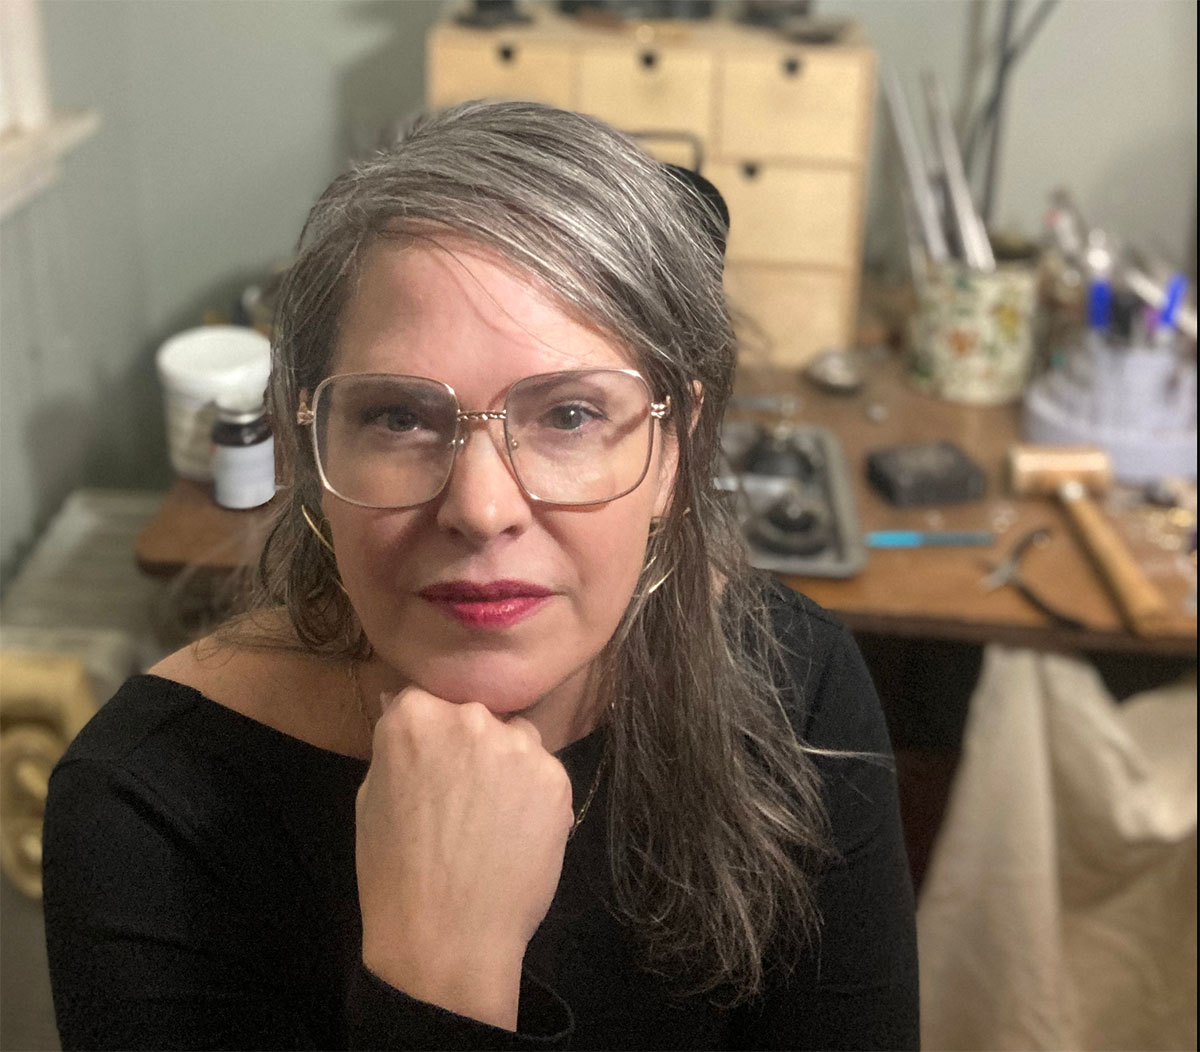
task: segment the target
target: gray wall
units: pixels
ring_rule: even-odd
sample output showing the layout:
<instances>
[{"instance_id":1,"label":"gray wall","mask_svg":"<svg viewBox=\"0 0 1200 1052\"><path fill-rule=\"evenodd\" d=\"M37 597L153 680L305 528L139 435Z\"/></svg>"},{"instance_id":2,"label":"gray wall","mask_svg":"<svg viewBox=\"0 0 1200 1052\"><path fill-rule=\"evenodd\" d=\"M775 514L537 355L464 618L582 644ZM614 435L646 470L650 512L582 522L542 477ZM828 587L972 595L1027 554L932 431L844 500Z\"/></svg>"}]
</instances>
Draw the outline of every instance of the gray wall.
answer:
<instances>
[{"instance_id":1,"label":"gray wall","mask_svg":"<svg viewBox=\"0 0 1200 1052\"><path fill-rule=\"evenodd\" d=\"M106 3L49 0L45 5L52 88L57 103L94 107L104 120L100 132L67 160L61 184L0 227L0 582L10 575L36 531L75 485L164 486L168 480L152 351L172 331L197 323L205 307L227 305L244 281L287 255L309 203L349 155L368 145L379 126L420 103L423 33L443 8L435 0L316 2L110 0ZM1074 190L1089 220L1106 222L1179 264L1194 258L1196 118L1196 8L1189 0L1064 0L1012 78L996 215L1002 225L1036 234L1049 189L1062 183ZM915 101L918 70L932 67L953 97L962 89L964 47L972 7L968 0L817 0L820 13L859 17L885 62L895 65ZM886 264L904 258L894 202L895 152L879 116L867 243L868 260Z\"/></svg>"},{"instance_id":2,"label":"gray wall","mask_svg":"<svg viewBox=\"0 0 1200 1052\"><path fill-rule=\"evenodd\" d=\"M37 532L71 489L81 485L142 488L168 485L161 402L153 367L154 349L170 333L198 323L206 307L227 308L246 281L287 257L310 203L352 153L364 149L384 124L420 104L422 93L424 32L441 11L441 3L309 2L108 0L48 0L43 6L53 96L57 105L95 108L103 119L99 132L66 159L60 183L0 225L0 582L8 580Z\"/></svg>"},{"instance_id":3,"label":"gray wall","mask_svg":"<svg viewBox=\"0 0 1200 1052\"><path fill-rule=\"evenodd\" d=\"M1089 223L1101 225L1195 274L1197 59L1197 5L1188 0L1062 0L1053 9L1010 77L1001 143L993 224L999 229L1037 236L1050 190L1059 185L1069 188ZM953 103L965 89L964 58L973 3L968 0L818 0L822 12L851 15L861 20L885 63L900 75L921 132L925 132L918 73L927 68L937 73ZM867 243L868 254L879 258L896 249L891 190L900 178L887 113L877 112L872 214ZM982 4L988 35L999 31L1000 3ZM1024 26L1039 3L1021 3L1018 26ZM993 66L979 80L979 99L990 89Z\"/></svg>"}]
</instances>

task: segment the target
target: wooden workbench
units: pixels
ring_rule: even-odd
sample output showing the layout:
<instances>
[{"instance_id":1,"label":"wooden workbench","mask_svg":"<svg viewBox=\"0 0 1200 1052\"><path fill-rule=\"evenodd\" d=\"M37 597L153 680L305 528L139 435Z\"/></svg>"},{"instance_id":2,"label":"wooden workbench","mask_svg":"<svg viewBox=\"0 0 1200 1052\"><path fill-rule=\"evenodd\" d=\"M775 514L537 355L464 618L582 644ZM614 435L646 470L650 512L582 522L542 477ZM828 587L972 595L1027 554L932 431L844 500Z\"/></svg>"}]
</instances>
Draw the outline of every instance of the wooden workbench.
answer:
<instances>
[{"instance_id":1,"label":"wooden workbench","mask_svg":"<svg viewBox=\"0 0 1200 1052\"><path fill-rule=\"evenodd\" d=\"M1171 614L1162 635L1147 640L1126 631L1110 595L1056 502L1042 498L1019 499L1008 493L1004 467L1008 448L1020 439L1018 406L968 407L932 399L907 384L899 357L883 351L868 355L867 382L861 391L848 397L822 393L794 373L743 369L738 378L739 395L795 396L795 417L803 423L828 427L840 437L850 470L861 530L906 529L997 530L997 543L991 547L870 550L866 570L851 579L787 578L788 583L838 614L853 631L884 635L1025 645L1042 649L1133 652L1194 655L1196 646L1196 617L1185 608L1191 587L1179 564L1182 556L1162 551L1140 538L1135 516L1106 501L1114 521L1170 604ZM959 443L987 474L985 499L960 505L905 509L893 507L867 484L862 464L868 451L890 445L948 438ZM1053 531L1049 544L1029 551L1021 563L1022 577L1051 603L1089 626L1084 632L1054 626L1011 588L987 592L980 586L989 564L999 562L1016 539L1039 526Z\"/></svg>"},{"instance_id":2,"label":"wooden workbench","mask_svg":"<svg viewBox=\"0 0 1200 1052\"><path fill-rule=\"evenodd\" d=\"M1139 541L1128 517L1116 516L1148 572L1167 596L1173 613L1162 636L1140 639L1124 629L1113 601L1062 514L1050 499L1014 499L1004 489L1003 466L1006 450L1019 436L1016 407L986 408L958 406L929 398L907 385L897 358L885 353L871 362L865 389L851 397L822 394L793 372L746 368L738 376L739 395L792 396L797 421L831 428L841 439L851 471L861 529L1002 529L993 547L872 550L863 573L848 579L788 577L788 583L838 614L854 632L913 638L1005 643L1046 649L1192 656L1196 648L1196 617L1184 608L1191 586L1180 570L1180 557ZM189 564L224 570L254 561L270 526L275 504L249 512L223 510L214 504L207 486L180 480L170 490L161 509L136 542L137 561L148 573L170 575ZM988 489L983 501L934 509L894 509L866 485L862 470L864 453L881 445L950 438L962 445L987 473ZM989 563L998 562L1017 537L1039 526L1054 531L1049 544L1030 550L1022 564L1022 576L1051 602L1089 626L1084 632L1056 627L1010 588L985 593L980 584ZM884 418L874 423L867 417L868 406Z\"/></svg>"}]
</instances>

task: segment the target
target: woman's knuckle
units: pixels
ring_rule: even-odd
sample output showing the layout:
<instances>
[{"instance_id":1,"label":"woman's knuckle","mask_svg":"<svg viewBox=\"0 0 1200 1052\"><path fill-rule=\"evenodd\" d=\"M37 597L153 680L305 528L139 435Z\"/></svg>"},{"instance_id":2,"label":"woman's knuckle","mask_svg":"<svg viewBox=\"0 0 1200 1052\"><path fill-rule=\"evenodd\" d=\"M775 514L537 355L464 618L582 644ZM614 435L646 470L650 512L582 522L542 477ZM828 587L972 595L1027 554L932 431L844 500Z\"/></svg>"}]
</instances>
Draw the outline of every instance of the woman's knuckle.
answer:
<instances>
[{"instance_id":1,"label":"woman's knuckle","mask_svg":"<svg viewBox=\"0 0 1200 1052\"><path fill-rule=\"evenodd\" d=\"M485 706L477 702L468 702L459 706L459 718L464 729L476 738L483 736L487 731L491 722L491 716Z\"/></svg>"}]
</instances>

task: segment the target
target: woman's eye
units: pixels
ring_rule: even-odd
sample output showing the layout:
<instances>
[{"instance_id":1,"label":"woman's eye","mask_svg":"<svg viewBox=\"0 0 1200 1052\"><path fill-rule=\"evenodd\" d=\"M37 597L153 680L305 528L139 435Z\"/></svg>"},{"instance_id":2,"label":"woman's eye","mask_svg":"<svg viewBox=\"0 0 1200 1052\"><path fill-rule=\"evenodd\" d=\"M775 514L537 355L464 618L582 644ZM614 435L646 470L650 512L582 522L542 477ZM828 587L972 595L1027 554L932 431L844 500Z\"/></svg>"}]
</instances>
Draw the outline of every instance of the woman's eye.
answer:
<instances>
[{"instance_id":1,"label":"woman's eye","mask_svg":"<svg viewBox=\"0 0 1200 1052\"><path fill-rule=\"evenodd\" d=\"M599 418L600 414L578 403L568 403L552 407L546 414L546 421L549 426L559 430L568 431L577 430L590 422Z\"/></svg>"},{"instance_id":2,"label":"woman's eye","mask_svg":"<svg viewBox=\"0 0 1200 1052\"><path fill-rule=\"evenodd\" d=\"M385 406L370 410L363 414L363 420L366 425L381 428L393 432L403 432L415 430L421 425L417 414L408 408L396 406Z\"/></svg>"}]
</instances>

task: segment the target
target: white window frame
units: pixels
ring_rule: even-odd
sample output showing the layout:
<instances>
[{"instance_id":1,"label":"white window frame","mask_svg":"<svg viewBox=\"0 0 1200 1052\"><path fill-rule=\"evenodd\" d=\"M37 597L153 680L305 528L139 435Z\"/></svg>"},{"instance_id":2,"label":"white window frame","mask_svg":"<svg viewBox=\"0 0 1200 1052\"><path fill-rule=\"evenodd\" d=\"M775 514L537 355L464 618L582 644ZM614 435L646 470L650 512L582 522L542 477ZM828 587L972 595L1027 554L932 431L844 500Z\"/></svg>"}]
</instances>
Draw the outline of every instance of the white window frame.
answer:
<instances>
[{"instance_id":1,"label":"white window frame","mask_svg":"<svg viewBox=\"0 0 1200 1052\"><path fill-rule=\"evenodd\" d=\"M35 196L54 184L61 172L60 160L69 150L93 134L99 124L98 114L84 110L55 110L51 104L39 0L0 0L0 220L22 208Z\"/></svg>"}]
</instances>

